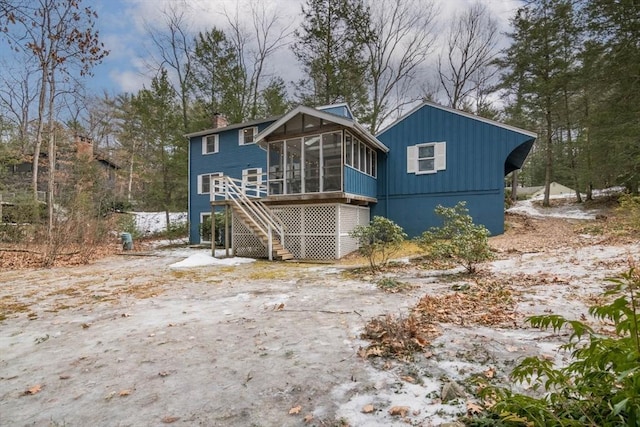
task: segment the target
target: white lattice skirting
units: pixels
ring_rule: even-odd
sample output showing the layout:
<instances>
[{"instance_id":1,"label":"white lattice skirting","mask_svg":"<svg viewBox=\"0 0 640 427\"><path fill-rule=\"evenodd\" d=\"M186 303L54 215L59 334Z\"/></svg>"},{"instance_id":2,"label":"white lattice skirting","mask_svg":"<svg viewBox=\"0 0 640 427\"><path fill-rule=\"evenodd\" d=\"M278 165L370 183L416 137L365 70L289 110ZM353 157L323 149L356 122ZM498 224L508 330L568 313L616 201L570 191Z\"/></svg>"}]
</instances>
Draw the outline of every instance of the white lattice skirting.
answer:
<instances>
[{"instance_id":1,"label":"white lattice skirting","mask_svg":"<svg viewBox=\"0 0 640 427\"><path fill-rule=\"evenodd\" d=\"M369 224L370 212L369 208L344 204L315 204L307 205L275 206L270 209L282 220L286 227L284 246L293 254L296 259L311 259L320 260L340 258L357 249L357 241L349 236L349 232L359 225ZM233 222L233 242L237 256L242 256L260 258L267 257L267 250L243 223L234 215Z\"/></svg>"}]
</instances>

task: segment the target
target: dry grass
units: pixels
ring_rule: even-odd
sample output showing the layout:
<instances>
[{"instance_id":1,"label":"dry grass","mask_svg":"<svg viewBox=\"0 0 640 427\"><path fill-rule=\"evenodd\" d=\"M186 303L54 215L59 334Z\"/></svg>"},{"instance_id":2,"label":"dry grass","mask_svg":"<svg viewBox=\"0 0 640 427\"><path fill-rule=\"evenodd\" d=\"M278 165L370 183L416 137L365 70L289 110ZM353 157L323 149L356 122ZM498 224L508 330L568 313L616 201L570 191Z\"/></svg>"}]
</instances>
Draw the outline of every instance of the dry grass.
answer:
<instances>
[{"instance_id":1,"label":"dry grass","mask_svg":"<svg viewBox=\"0 0 640 427\"><path fill-rule=\"evenodd\" d=\"M390 259L411 258L421 256L424 252L416 243L410 240L407 240L402 243L400 248ZM367 258L360 255L358 251L355 251L337 261L337 264L343 266L368 266L369 264Z\"/></svg>"}]
</instances>

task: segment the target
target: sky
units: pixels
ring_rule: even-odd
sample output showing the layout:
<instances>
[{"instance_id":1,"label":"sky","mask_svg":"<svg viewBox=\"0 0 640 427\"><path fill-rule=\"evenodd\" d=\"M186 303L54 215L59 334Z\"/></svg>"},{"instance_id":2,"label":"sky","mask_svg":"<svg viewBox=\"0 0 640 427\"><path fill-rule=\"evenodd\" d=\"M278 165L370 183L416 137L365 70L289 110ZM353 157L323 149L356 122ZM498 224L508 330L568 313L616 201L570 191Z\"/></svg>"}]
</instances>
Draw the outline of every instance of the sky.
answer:
<instances>
[{"instance_id":1,"label":"sky","mask_svg":"<svg viewBox=\"0 0 640 427\"><path fill-rule=\"evenodd\" d=\"M105 60L94 68L93 75L87 82L88 90L99 95L103 92L114 94L125 92L135 92L150 84L151 77L148 66L153 48L149 41L147 28L163 22L163 10L170 6L184 9L185 20L194 32L209 30L213 26L225 28L224 10L234 14L237 8L241 16L249 8L246 0L85 0L85 5L93 7L98 13L97 25L101 39L110 53ZM269 11L277 12L281 23L295 29L301 20L301 7L305 0L253 0L264 6ZM277 52L270 64L267 74L282 76L288 83L301 77L298 64L289 47L285 46ZM478 0L489 8L498 22L502 32L508 31L510 18L521 4L521 0ZM434 0L440 11L438 18L438 32L441 33L456 11L461 11L471 4L473 0ZM434 64L437 55L433 54ZM506 46L506 36L503 42Z\"/></svg>"}]
</instances>

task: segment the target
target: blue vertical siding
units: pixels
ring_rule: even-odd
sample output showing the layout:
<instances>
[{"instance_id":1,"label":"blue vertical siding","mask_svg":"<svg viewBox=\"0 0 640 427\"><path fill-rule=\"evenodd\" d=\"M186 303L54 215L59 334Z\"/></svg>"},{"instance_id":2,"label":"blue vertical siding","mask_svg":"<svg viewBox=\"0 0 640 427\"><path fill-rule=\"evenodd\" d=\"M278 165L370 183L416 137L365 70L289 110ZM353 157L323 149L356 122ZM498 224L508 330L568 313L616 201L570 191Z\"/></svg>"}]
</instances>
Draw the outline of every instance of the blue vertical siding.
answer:
<instances>
[{"instance_id":1,"label":"blue vertical siding","mask_svg":"<svg viewBox=\"0 0 640 427\"><path fill-rule=\"evenodd\" d=\"M192 245L200 242L199 229L201 212L211 212L210 199L210 194L198 194L198 175L217 172L221 172L236 179L242 179L242 169L255 168L261 168L266 173L267 159L266 151L255 144L239 145L238 133L241 128L237 128L226 131L223 129L218 132L219 138L219 152L205 155L202 154L201 136L189 138L189 157L190 163L189 186L190 197L189 204L189 240ZM272 122L267 122L257 125L260 132Z\"/></svg>"},{"instance_id":2,"label":"blue vertical siding","mask_svg":"<svg viewBox=\"0 0 640 427\"><path fill-rule=\"evenodd\" d=\"M510 153L520 145L530 143L533 137L519 132L425 104L380 134L376 137L390 149L388 154L380 156L377 193L378 204L372 208L372 215L386 216L401 225L410 236L415 236L440 221L433 212L436 205L452 206L464 199L475 222L485 225L494 235L504 233L504 176L505 162ZM446 169L433 174L416 175L407 171L407 147L422 143L446 141Z\"/></svg>"},{"instance_id":3,"label":"blue vertical siding","mask_svg":"<svg viewBox=\"0 0 640 427\"><path fill-rule=\"evenodd\" d=\"M344 184L344 192L354 194L375 198L377 194L377 179L348 166L343 166Z\"/></svg>"}]
</instances>

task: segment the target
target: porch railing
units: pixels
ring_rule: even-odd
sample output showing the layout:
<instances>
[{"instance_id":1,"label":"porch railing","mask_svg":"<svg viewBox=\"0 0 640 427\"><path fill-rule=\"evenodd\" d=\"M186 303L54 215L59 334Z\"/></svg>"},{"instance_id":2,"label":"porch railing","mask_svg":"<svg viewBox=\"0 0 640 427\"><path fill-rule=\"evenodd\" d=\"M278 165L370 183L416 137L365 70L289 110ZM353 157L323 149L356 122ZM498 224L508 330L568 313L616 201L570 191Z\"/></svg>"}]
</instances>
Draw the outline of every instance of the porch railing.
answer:
<instances>
[{"instance_id":1,"label":"porch railing","mask_svg":"<svg viewBox=\"0 0 640 427\"><path fill-rule=\"evenodd\" d=\"M259 179L253 180L246 176L244 180L235 179L228 176L211 176L211 201L229 201L234 204L255 227L267 238L268 252L269 261L273 259L273 240L274 234L278 237L280 244L284 245L284 238L285 224L265 205L259 199L267 195L267 186Z\"/></svg>"}]
</instances>

